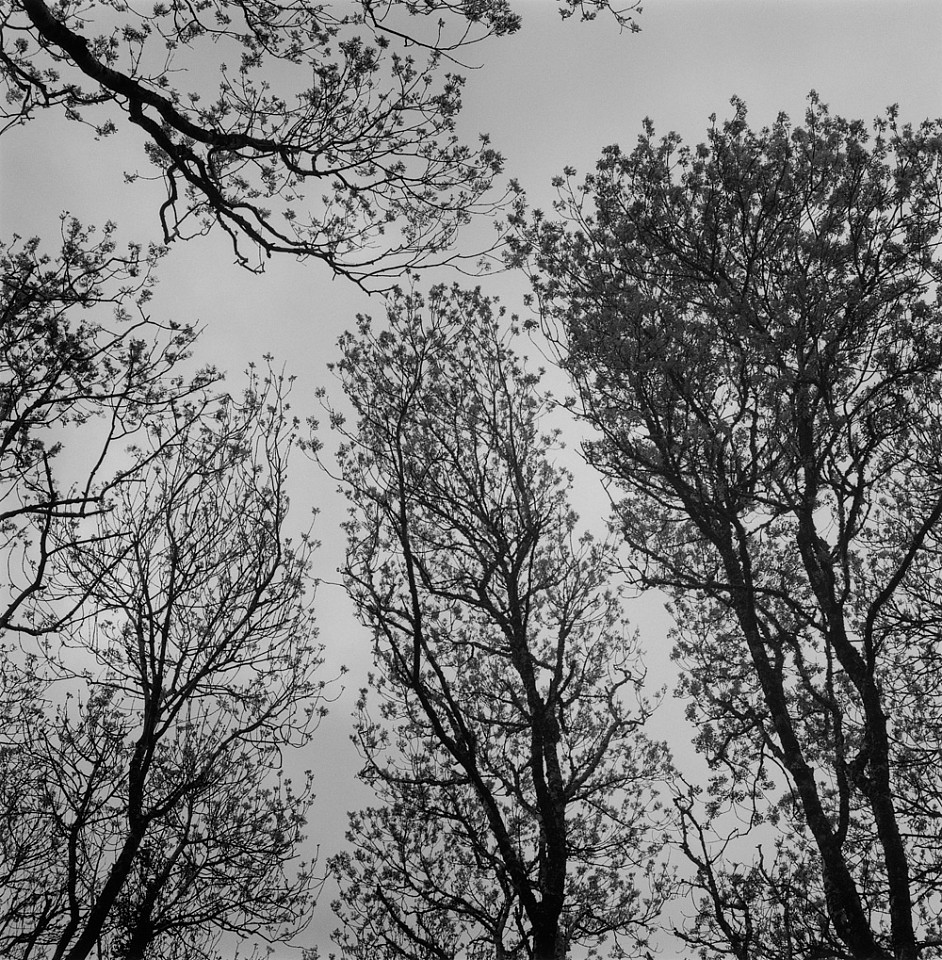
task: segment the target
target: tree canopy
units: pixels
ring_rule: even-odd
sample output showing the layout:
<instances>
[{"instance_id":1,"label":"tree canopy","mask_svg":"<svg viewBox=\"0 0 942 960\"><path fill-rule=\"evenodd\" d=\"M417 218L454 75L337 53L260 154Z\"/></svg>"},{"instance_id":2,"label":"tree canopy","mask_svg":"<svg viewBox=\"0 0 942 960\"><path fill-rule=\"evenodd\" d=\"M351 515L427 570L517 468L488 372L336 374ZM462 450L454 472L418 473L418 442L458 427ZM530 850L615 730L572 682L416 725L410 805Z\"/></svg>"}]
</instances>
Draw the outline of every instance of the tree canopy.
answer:
<instances>
[{"instance_id":1,"label":"tree canopy","mask_svg":"<svg viewBox=\"0 0 942 960\"><path fill-rule=\"evenodd\" d=\"M285 252L324 261L335 272L363 284L387 285L406 268L453 258L456 231L473 213L493 210L492 180L501 169L501 158L483 135L477 145L464 145L455 134L463 84L458 57L486 38L515 32L521 20L508 0L357 0L351 3L166 1L141 7L107 2L87 4L18 0L0 12L0 77L5 93L3 110L9 126L52 108L91 126L99 137L113 133L124 119L143 132L146 151L168 188L160 213L165 242L219 225L229 236L238 262L258 269L272 253ZM622 24L631 25L636 2L613 8L608 0L562 0L561 13L589 18L608 10Z\"/></svg>"},{"instance_id":2,"label":"tree canopy","mask_svg":"<svg viewBox=\"0 0 942 960\"><path fill-rule=\"evenodd\" d=\"M44 251L38 238L0 246L0 399L0 543L7 557L8 582L0 612L0 627L25 633L49 629L27 620L21 607L39 589L56 548L50 537L55 523L69 517L89 516L100 510L109 486L124 474L114 471L114 459L122 446L146 431L146 423L163 416L172 404L203 393L219 375L208 366L187 379L180 370L197 335L192 325L155 322L147 313L159 249L131 244L121 251L111 222L99 233L63 215L59 247L54 255Z\"/></svg>"},{"instance_id":3,"label":"tree canopy","mask_svg":"<svg viewBox=\"0 0 942 960\"><path fill-rule=\"evenodd\" d=\"M579 946L607 944L614 956L646 939L665 894L664 877L652 864L659 843L657 785L669 774L665 751L640 731L650 709L640 691L644 671L609 577L611 546L579 536L568 500L570 477L554 463L556 438L544 423L549 400L512 348L492 304L478 292L436 287L426 300L415 294L395 294L388 303L388 327L376 333L366 317L343 341L338 374L356 415L349 427L334 417L347 439L340 453L341 475L351 505L345 578L361 619L373 631L376 663L372 695L362 694L355 737L366 764L362 776L385 805L353 815L348 838L353 850L334 861L341 888L338 942L348 957L387 955L420 958L530 957L545 960L567 956Z\"/></svg>"},{"instance_id":4,"label":"tree canopy","mask_svg":"<svg viewBox=\"0 0 942 960\"><path fill-rule=\"evenodd\" d=\"M275 941L291 937L309 920L316 880L311 864L295 863L311 796L309 776L296 788L282 772L283 752L308 742L322 712L321 658L307 593L308 537L291 542L287 532L286 462L297 440L282 378L253 373L243 397L212 396L213 370L182 376L194 330L152 322L145 313L151 257L134 248L119 254L108 226L102 240L67 219L59 258L43 255L36 241L3 252L1 371L4 402L2 467L4 559L10 572L0 651L0 953L11 958L107 956L127 960L214 958L223 932Z\"/></svg>"},{"instance_id":5,"label":"tree canopy","mask_svg":"<svg viewBox=\"0 0 942 960\"><path fill-rule=\"evenodd\" d=\"M561 177L557 222L518 209L516 258L532 270L542 317L577 388L583 417L596 430L586 455L619 492L612 521L630 546L629 570L636 582L665 590L672 597L683 689L714 775L706 791L677 796L687 850L703 897L696 925L681 933L690 943L738 957L908 958L937 956L942 947L939 812L939 584L942 537L942 349L938 247L942 233L939 192L942 139L939 123L903 126L892 110L872 127L834 116L813 96L802 126L781 115L772 127L754 131L739 100L732 120L712 125L707 142L691 149L672 134L658 140L650 123L631 153L610 147L583 185ZM732 806L746 827L755 859L737 864L709 842L711 821Z\"/></svg>"},{"instance_id":6,"label":"tree canopy","mask_svg":"<svg viewBox=\"0 0 942 960\"><path fill-rule=\"evenodd\" d=\"M489 43L517 32L526 6L513 0L170 0L11 0L0 5L0 135L36 121L60 136L119 137L142 147L126 178L161 183L156 220L165 243L216 230L250 271L285 253L386 296L382 322L363 317L339 342L338 397L321 394L341 443L334 475L347 499L344 588L372 642L372 669L356 703L352 734L373 799L347 816L346 848L328 860L341 960L553 960L652 957L669 928L701 960L942 960L942 177L942 120L907 126L893 107L870 124L833 115L813 93L802 121L755 127L742 100L694 146L646 121L634 148L609 147L584 181L565 170L552 213L533 211L486 135L468 131L462 115L465 75ZM0 596L0 955L23 960L217 960L239 939L238 952L301 945L323 883L304 833L321 768L289 776L324 712L323 654L311 608L311 526L288 516L289 460L309 442L289 409L290 377L252 366L245 392L224 392L218 371L192 363L196 326L151 318L153 275L164 246L119 244L114 223L95 230L63 214L55 251L16 236L0 244L0 555L8 572ZM420 295L416 268L469 263L464 227L517 200L495 241L532 280L535 331L572 381L574 413L612 509L606 538L582 534L556 417L565 416L523 354L517 321L481 291L439 285ZM668 597L677 684L707 777L696 777L651 736L643 646L623 614L629 586ZM556 0L563 19L605 17L634 30L638 0Z\"/></svg>"}]
</instances>

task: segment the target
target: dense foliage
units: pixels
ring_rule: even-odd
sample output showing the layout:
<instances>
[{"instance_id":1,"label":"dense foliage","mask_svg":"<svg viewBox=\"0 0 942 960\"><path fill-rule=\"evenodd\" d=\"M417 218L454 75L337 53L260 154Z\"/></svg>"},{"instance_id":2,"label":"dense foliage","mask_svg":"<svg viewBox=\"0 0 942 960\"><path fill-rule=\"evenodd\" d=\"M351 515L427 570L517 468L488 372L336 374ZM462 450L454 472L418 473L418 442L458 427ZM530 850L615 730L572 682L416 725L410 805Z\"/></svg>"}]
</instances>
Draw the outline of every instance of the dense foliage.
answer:
<instances>
[{"instance_id":1,"label":"dense foliage","mask_svg":"<svg viewBox=\"0 0 942 960\"><path fill-rule=\"evenodd\" d=\"M384 804L353 815L348 838L353 849L333 864L341 885L339 942L346 956L398 955L412 958L563 957L580 945L608 944L614 957L645 939L664 895L663 877L652 864L658 847L656 783L668 774L664 751L639 731L650 709L639 693L644 672L609 578L611 547L576 534L576 517L568 504L570 477L555 464L557 438L544 432L548 398L514 352L489 301L476 292L435 288L428 299L398 293L388 302L388 324L378 333L365 318L356 333L344 336L338 374L357 416L349 427L333 418L348 440L339 454L345 490L351 502L346 578L360 617L374 634L373 696L362 696L355 737L366 764L362 774Z\"/></svg>"},{"instance_id":2,"label":"dense foliage","mask_svg":"<svg viewBox=\"0 0 942 960\"><path fill-rule=\"evenodd\" d=\"M157 214L164 243L221 228L242 267L287 252L388 296L382 329L365 319L341 340L336 372L346 400L324 401L342 438L338 475L349 503L344 584L373 640L374 668L356 706L354 736L376 804L350 814L346 850L331 860L342 957L424 960L559 960L574 955L649 956L660 926L703 956L754 960L926 960L942 956L942 559L942 122L903 126L893 108L871 126L832 115L813 94L804 121L752 129L743 102L695 148L647 123L634 150L610 147L582 184L566 171L554 215L531 211L522 192L508 225L509 264L529 271L541 328L575 387L574 410L592 432L584 447L614 503L611 542L580 535L549 397L516 350L516 326L481 292L434 286L426 297L394 287L414 268L466 260L458 233L476 216L502 208L503 159L484 135L474 144L458 133L466 62L482 41L515 33L521 20L513 0L172 0L135 6L113 0L13 0L0 4L1 134L54 115L104 136L139 136L143 156L167 191ZM287 752L308 744L324 708L308 582L313 541L287 520L288 457L301 442L282 376L252 370L243 395L218 394L218 372L188 366L197 330L148 314L158 246L120 248L112 223L98 232L64 216L56 252L16 237L0 247L0 553L8 573L0 597L0 954L18 959L215 960L235 941L285 943L305 930L322 880L300 856L313 779L293 785L283 771ZM670 597L678 688L710 776L698 783L648 737L642 643L623 620L621 577ZM562 17L608 15L633 30L636 1L560 0Z\"/></svg>"},{"instance_id":3,"label":"dense foliage","mask_svg":"<svg viewBox=\"0 0 942 960\"><path fill-rule=\"evenodd\" d=\"M543 318L579 391L583 416L597 433L585 448L590 461L623 491L613 521L630 547L630 572L638 583L662 588L673 597L682 688L714 775L707 789L678 797L685 849L704 895L696 924L681 933L689 942L740 957L912 958L938 955L941 943L939 722L939 561L942 542L942 333L937 249L942 233L939 181L942 146L939 125L899 126L893 111L873 129L833 116L813 97L803 125L794 127L784 115L769 129L751 130L740 102L732 120L712 127L707 142L691 150L672 134L658 141L650 124L630 154L611 147L581 187L561 179L560 223L518 211L516 256L533 269ZM751 833L752 862L730 863L708 839L730 807Z\"/></svg>"}]
</instances>

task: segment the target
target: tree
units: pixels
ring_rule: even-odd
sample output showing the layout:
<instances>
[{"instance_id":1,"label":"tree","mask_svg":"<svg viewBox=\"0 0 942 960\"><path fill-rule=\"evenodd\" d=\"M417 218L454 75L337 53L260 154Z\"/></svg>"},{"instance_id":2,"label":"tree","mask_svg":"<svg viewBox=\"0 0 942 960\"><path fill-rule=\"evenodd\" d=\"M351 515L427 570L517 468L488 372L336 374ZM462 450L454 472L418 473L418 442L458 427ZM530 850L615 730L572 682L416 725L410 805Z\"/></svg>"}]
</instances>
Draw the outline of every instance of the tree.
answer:
<instances>
[{"instance_id":1,"label":"tree","mask_svg":"<svg viewBox=\"0 0 942 960\"><path fill-rule=\"evenodd\" d=\"M145 313L153 282L152 268L161 251L130 245L124 253L116 247L113 224L107 224L100 239L72 218L63 217L61 247L57 259L41 252L39 239L0 246L0 425L0 532L8 579L0 607L0 785L4 826L0 840L0 886L4 891L0 938L4 938L29 914L43 915L50 899L46 884L52 846L44 818L25 814L25 798L43 782L43 771L21 748L37 731L43 720L42 651L31 638L46 638L65 622L74 607L61 605L37 617L37 606L60 553L85 541L78 533L69 545L57 540L55 530L70 518L89 518L103 510L110 487L132 476L139 462L122 461L118 448L140 431L147 418L162 416L172 403L199 400L216 376L207 368L188 380L176 372L197 334L190 326L156 324Z\"/></svg>"},{"instance_id":2,"label":"tree","mask_svg":"<svg viewBox=\"0 0 942 960\"><path fill-rule=\"evenodd\" d=\"M322 711L323 682L314 677L321 660L305 589L311 541L305 536L296 546L287 538L286 468L297 432L286 412L282 379L253 375L242 401L224 398L204 410L185 402L146 422L150 441L132 454L138 466L111 486L106 503L92 519L71 518L56 524L51 535L56 547L40 603L57 624L56 643L45 645L29 663L38 691L3 730L0 776L5 816L0 828L5 874L0 896L0 942L4 956L79 959L94 955L130 959L211 957L222 932L279 942L294 935L309 920L315 877L310 863L293 868L310 799L310 773L298 790L281 773L283 751L307 743Z\"/></svg>"},{"instance_id":3,"label":"tree","mask_svg":"<svg viewBox=\"0 0 942 960\"><path fill-rule=\"evenodd\" d=\"M576 517L568 505L569 475L553 463L557 438L541 431L549 401L499 330L500 316L480 293L437 287L428 298L398 292L388 300L389 328L374 333L368 318L341 340L343 357L336 369L356 418L352 426L331 415L346 440L339 455L343 487L351 503L345 578L360 618L374 633L376 670L370 684L380 703L379 719L372 717L364 690L354 736L366 764L361 775L382 803L350 817L350 850L332 862L340 886L338 943L346 957L475 958L563 958L574 946L611 942L612 955L625 956L628 942L644 942L664 894L664 877L653 864L657 850L657 781L667 775L666 753L639 730L651 709L639 693L644 673L607 574L612 561L610 546L576 535Z\"/></svg>"},{"instance_id":4,"label":"tree","mask_svg":"<svg viewBox=\"0 0 942 960\"><path fill-rule=\"evenodd\" d=\"M146 12L111 2L81 5L18 0L6 5L0 21L0 66L9 126L51 107L92 126L99 136L115 132L121 114L144 133L147 153L163 175L168 192L159 214L166 242L218 224L230 237L238 262L259 268L267 255L283 251L324 261L335 272L360 282L387 283L405 268L451 257L456 229L474 213L493 209L488 190L502 162L485 137L476 148L459 143L455 131L463 79L440 68L486 37L514 33L520 22L507 0L359 0L353 3L257 2L190 3L177 0L146 6ZM591 18L610 7L609 0L562 0L562 14ZM635 1L613 12L620 24L631 25ZM186 86L177 86L180 73L187 72ZM218 71L205 67L217 55Z\"/></svg>"},{"instance_id":5,"label":"tree","mask_svg":"<svg viewBox=\"0 0 942 960\"><path fill-rule=\"evenodd\" d=\"M39 238L0 246L0 548L6 556L9 581L0 609L0 629L30 634L45 629L20 617L24 603L40 589L55 547L50 540L53 525L62 518L96 512L109 486L114 451L138 431L148 416L158 416L171 404L199 394L212 383L216 372L208 367L189 380L171 375L187 356L197 334L191 326L155 323L145 312L153 287L153 268L161 250L130 245L125 252L117 249L114 224L107 224L100 239L74 219L63 216L61 247L55 259L41 251ZM110 322L102 323L101 312L111 309Z\"/></svg>"},{"instance_id":6,"label":"tree","mask_svg":"<svg viewBox=\"0 0 942 960\"><path fill-rule=\"evenodd\" d=\"M560 223L518 212L516 258L534 271L541 312L580 394L582 414L598 433L586 446L588 458L622 491L613 518L630 547L636 582L661 588L673 597L684 689L700 731L697 743L714 770L705 813L697 813L694 796L678 796L686 847L705 897L688 941L738 957L908 958L938 956L942 948L939 815L942 796L937 735L942 709L938 691L942 485L942 351L937 247L942 233L939 123L902 126L893 109L873 126L833 117L813 94L803 127L781 115L770 129L752 130L739 100L732 120L711 127L707 143L690 150L673 134L657 141L650 123L631 154L610 147L581 188L561 178ZM725 866L704 822L731 806L762 844L752 864Z\"/></svg>"}]
</instances>

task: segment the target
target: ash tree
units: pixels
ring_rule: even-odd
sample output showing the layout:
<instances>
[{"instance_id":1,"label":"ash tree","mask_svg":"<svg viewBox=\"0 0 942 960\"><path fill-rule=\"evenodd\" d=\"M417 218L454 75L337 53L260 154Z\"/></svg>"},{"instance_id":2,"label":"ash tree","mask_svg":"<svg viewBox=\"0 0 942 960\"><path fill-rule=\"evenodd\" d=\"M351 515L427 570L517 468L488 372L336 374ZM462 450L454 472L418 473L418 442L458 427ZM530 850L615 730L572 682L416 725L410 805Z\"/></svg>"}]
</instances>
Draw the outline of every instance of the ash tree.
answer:
<instances>
[{"instance_id":1,"label":"ash tree","mask_svg":"<svg viewBox=\"0 0 942 960\"><path fill-rule=\"evenodd\" d=\"M501 330L502 316L481 293L437 287L427 297L397 292L388 300L388 326L376 332L367 318L341 340L342 358L335 369L354 413L349 423L335 412L331 422L346 438L339 454L341 479L351 505L345 579L360 618L374 635L375 672L361 698L354 737L365 763L361 777L376 793L379 804L351 815L347 850L331 864L340 888L336 940L344 957L473 958L562 958L578 947L608 946L612 956L626 956L646 941L665 894L666 875L658 866L658 786L668 769L667 753L640 730L651 710L641 693L644 670L608 575L612 560L609 545L577 534L577 519L567 502L572 478L556 464L558 439L544 424L549 400Z\"/></svg>"},{"instance_id":2,"label":"ash tree","mask_svg":"<svg viewBox=\"0 0 942 960\"><path fill-rule=\"evenodd\" d=\"M358 0L334 3L179 0L144 5L14 0L0 11L0 64L6 128L50 110L90 126L100 136L113 133L126 122L136 126L167 190L159 216L166 242L219 226L230 238L237 261L257 269L275 252L314 258L363 285L388 285L404 268L451 258L457 229L474 214L492 209L491 184L503 164L484 136L476 146L462 143L455 132L463 85L458 58L486 38L514 33L521 22L508 0ZM634 2L613 9L608 0L562 0L561 13L589 19L607 10L623 25L633 26Z\"/></svg>"},{"instance_id":3,"label":"ash tree","mask_svg":"<svg viewBox=\"0 0 942 960\"><path fill-rule=\"evenodd\" d=\"M682 934L706 954L749 958L842 957L866 960L939 956L942 948L940 725L940 548L942 544L942 360L938 259L942 141L938 122L903 126L892 109L872 126L835 117L813 95L802 126L781 115L770 128L752 129L740 101L731 120L711 125L706 143L689 149L673 134L657 140L650 122L631 153L611 146L582 185L561 178L557 222L518 210L516 258L533 272L543 319L578 390L583 417L596 430L586 454L618 492L613 519L630 547L634 579L669 592L677 620L676 649L700 747L715 772L703 796L694 791L677 797L684 849L696 867L700 914ZM745 823L755 856L737 860L734 842L723 851L711 839L729 808Z\"/></svg>"}]
</instances>

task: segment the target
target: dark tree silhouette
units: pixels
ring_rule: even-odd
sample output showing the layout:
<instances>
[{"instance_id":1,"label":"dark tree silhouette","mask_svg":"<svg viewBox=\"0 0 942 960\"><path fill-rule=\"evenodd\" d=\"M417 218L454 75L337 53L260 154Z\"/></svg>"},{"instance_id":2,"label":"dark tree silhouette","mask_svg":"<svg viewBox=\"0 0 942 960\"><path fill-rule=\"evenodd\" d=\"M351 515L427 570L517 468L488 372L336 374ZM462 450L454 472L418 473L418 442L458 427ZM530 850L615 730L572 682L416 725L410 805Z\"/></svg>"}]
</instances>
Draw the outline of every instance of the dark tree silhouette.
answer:
<instances>
[{"instance_id":1,"label":"dark tree silhouette","mask_svg":"<svg viewBox=\"0 0 942 960\"><path fill-rule=\"evenodd\" d=\"M0 629L36 634L50 627L22 617L24 603L40 589L54 548L49 538L53 524L66 517L87 515L99 509L110 485L128 472L115 474L115 453L137 433L149 417L158 417L174 403L199 395L217 375L209 368L188 380L171 377L192 346L196 335L193 327L155 322L146 313L158 250L133 246L118 250L112 224L107 225L99 238L72 218L63 217L60 250L55 258L41 251L39 239L0 247L0 530L0 545L6 558L8 580L0 608Z\"/></svg>"},{"instance_id":2,"label":"dark tree silhouette","mask_svg":"<svg viewBox=\"0 0 942 960\"><path fill-rule=\"evenodd\" d=\"M607 944L618 957L623 945L644 943L664 894L664 876L654 864L658 845L656 783L667 771L666 753L639 731L650 709L639 693L644 673L607 574L613 561L608 546L576 534L576 518L567 501L571 477L553 463L557 440L543 424L548 401L502 334L490 302L477 293L436 287L427 300L398 292L388 301L389 328L375 333L367 319L341 341L343 357L336 369L356 416L349 427L333 416L347 440L340 453L343 487L352 503L345 579L362 621L373 630L377 671L370 682L380 710L374 719L364 691L355 738L366 763L362 775L383 804L351 816L348 851L332 863L341 888L337 942L347 957L474 958L561 958L579 945Z\"/></svg>"},{"instance_id":3,"label":"dark tree silhouette","mask_svg":"<svg viewBox=\"0 0 942 960\"><path fill-rule=\"evenodd\" d=\"M0 890L0 952L10 957L82 958L102 955L129 960L216 957L214 945L224 931L275 942L293 936L309 920L315 881L310 864L294 865L310 798L309 777L297 791L281 773L282 751L307 743L321 713L323 683L313 676L321 660L306 596L307 538L293 546L286 536L286 469L296 430L286 411L281 380L254 375L242 401L224 398L204 408L182 402L146 424L150 440L130 454L138 465L111 484L101 510L91 518L57 520L49 534L54 547L42 592L32 602L57 623L55 642L38 647L22 669L34 686L5 717L0 763L4 884Z\"/></svg>"},{"instance_id":4,"label":"dark tree silhouette","mask_svg":"<svg viewBox=\"0 0 942 960\"><path fill-rule=\"evenodd\" d=\"M8 126L51 107L90 124L99 135L112 134L123 117L143 132L148 153L168 186L160 217L166 242L218 225L230 236L238 261L258 268L271 253L284 252L321 259L336 272L362 284L387 285L405 268L451 258L457 229L473 214L493 209L490 185L502 162L484 137L476 147L460 143L454 123L461 106L462 77L441 69L487 36L514 33L520 23L508 0L358 0L335 3L171 0L142 7L104 2L82 5L16 0L0 16L0 66ZM620 23L630 25L635 2L613 11L608 0L564 0L560 11L588 18L609 9Z\"/></svg>"},{"instance_id":5,"label":"dark tree silhouette","mask_svg":"<svg viewBox=\"0 0 942 960\"><path fill-rule=\"evenodd\" d=\"M893 109L873 127L835 117L813 96L802 127L781 116L771 128L752 130L738 100L732 120L711 126L708 142L690 150L674 134L657 141L650 123L629 155L610 147L582 187L561 178L560 224L519 212L516 257L535 271L540 308L581 397L583 416L599 433L586 447L589 458L623 493L613 516L630 546L636 582L665 589L674 599L677 650L701 748L715 771L704 810L694 793L678 798L685 847L705 896L689 942L741 958L850 957L866 960L938 956L942 942L939 717L942 509L942 358L938 247L942 233L940 125L901 126ZM711 840L709 820L731 805L764 845L752 864L730 865Z\"/></svg>"}]
</instances>

